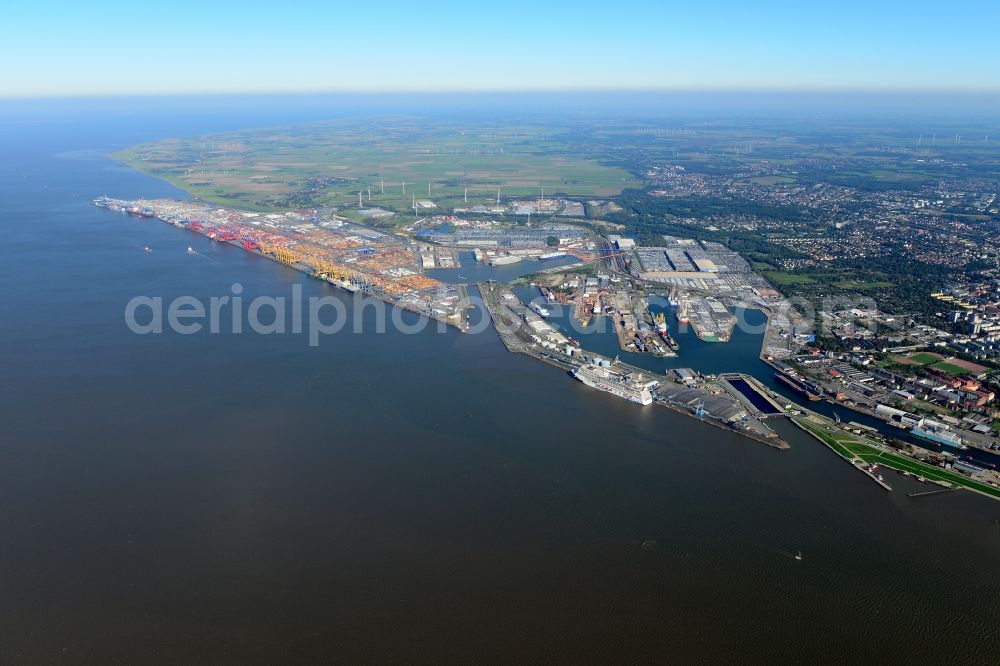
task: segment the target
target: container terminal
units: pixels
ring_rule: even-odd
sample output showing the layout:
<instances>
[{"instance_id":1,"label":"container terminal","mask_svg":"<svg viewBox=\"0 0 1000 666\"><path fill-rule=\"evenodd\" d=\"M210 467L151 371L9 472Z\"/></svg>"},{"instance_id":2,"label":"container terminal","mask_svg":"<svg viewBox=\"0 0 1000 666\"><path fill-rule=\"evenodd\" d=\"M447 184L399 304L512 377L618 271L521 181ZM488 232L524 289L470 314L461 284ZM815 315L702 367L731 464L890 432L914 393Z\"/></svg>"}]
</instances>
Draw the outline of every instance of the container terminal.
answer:
<instances>
[{"instance_id":1,"label":"container terminal","mask_svg":"<svg viewBox=\"0 0 1000 666\"><path fill-rule=\"evenodd\" d=\"M95 206L143 218L155 218L183 229L197 233L219 243L225 243L289 266L348 291L365 293L396 306L453 326L463 332L468 331L468 295L464 285L445 284L423 274L420 253L404 239L330 215L322 215L317 212L265 214L219 208L192 201L164 200L127 201L104 196L92 200Z\"/></svg>"}]
</instances>

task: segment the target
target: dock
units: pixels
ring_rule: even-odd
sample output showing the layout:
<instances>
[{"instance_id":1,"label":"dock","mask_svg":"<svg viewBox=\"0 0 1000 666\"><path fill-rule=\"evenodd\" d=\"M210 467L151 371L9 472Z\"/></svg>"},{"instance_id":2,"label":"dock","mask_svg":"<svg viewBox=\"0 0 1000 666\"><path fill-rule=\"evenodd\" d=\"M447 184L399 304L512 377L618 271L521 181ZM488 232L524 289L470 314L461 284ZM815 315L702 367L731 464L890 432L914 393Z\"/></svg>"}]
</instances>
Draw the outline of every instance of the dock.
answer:
<instances>
[{"instance_id":1,"label":"dock","mask_svg":"<svg viewBox=\"0 0 1000 666\"><path fill-rule=\"evenodd\" d=\"M928 491L924 491L912 493L908 493L907 496L912 498L915 497L920 497L933 495L950 492L956 488L942 488Z\"/></svg>"}]
</instances>

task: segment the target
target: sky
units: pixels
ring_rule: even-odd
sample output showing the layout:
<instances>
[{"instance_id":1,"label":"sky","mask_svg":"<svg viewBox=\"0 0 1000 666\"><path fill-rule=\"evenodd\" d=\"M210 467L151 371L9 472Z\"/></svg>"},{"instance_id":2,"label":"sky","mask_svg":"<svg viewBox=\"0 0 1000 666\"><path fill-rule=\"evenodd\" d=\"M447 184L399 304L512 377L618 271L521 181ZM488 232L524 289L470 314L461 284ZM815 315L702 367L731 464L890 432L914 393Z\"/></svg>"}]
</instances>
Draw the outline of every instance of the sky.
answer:
<instances>
[{"instance_id":1,"label":"sky","mask_svg":"<svg viewBox=\"0 0 1000 666\"><path fill-rule=\"evenodd\" d=\"M934 2L918 0L757 1L559 2L509 0L499 3L376 0L370 3L302 2L204 2L137 0L126 2L39 2L8 4L0 22L0 97L203 94L372 91L625 90L816 90L1000 92L1000 52L996 37L1000 6L997 0Z\"/></svg>"}]
</instances>

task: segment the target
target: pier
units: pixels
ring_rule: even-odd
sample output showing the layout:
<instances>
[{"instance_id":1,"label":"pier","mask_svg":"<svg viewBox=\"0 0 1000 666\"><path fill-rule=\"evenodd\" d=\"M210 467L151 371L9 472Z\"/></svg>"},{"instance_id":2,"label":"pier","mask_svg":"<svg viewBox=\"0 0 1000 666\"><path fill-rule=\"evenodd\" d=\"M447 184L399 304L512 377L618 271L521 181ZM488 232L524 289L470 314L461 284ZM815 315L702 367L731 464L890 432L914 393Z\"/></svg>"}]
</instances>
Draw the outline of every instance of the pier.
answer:
<instances>
[{"instance_id":1,"label":"pier","mask_svg":"<svg viewBox=\"0 0 1000 666\"><path fill-rule=\"evenodd\" d=\"M940 494L949 492L956 489L954 488L942 488L928 491L924 491L912 493L908 493L907 496L912 498L915 497L921 497Z\"/></svg>"}]
</instances>

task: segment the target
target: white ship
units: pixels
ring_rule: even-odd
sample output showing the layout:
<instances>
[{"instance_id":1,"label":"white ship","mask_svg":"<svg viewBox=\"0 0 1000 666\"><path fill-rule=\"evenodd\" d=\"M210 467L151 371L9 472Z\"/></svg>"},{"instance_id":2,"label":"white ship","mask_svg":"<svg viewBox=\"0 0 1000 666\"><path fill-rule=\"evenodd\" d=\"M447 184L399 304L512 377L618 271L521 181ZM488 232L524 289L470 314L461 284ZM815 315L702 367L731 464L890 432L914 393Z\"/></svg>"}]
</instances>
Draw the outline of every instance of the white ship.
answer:
<instances>
[{"instance_id":1,"label":"white ship","mask_svg":"<svg viewBox=\"0 0 1000 666\"><path fill-rule=\"evenodd\" d=\"M562 251L555 251L542 254L539 257L540 260L545 260L558 258L565 257L567 253Z\"/></svg>"},{"instance_id":2,"label":"white ship","mask_svg":"<svg viewBox=\"0 0 1000 666\"><path fill-rule=\"evenodd\" d=\"M680 324L688 324L690 321L688 310L688 301L685 299L680 301L680 303L676 312L676 316Z\"/></svg>"},{"instance_id":3,"label":"white ship","mask_svg":"<svg viewBox=\"0 0 1000 666\"><path fill-rule=\"evenodd\" d=\"M968 450L968 447L959 435L950 431L946 427L927 424L922 427L916 426L910 429L911 434L926 440L964 450Z\"/></svg>"},{"instance_id":4,"label":"white ship","mask_svg":"<svg viewBox=\"0 0 1000 666\"><path fill-rule=\"evenodd\" d=\"M543 317L547 317L550 315L550 311L546 308L537 303L531 303L529 307L538 314Z\"/></svg>"},{"instance_id":5,"label":"white ship","mask_svg":"<svg viewBox=\"0 0 1000 666\"><path fill-rule=\"evenodd\" d=\"M653 401L652 395L647 384L634 380L630 374L618 374L608 369L591 365L577 367L572 375L589 387L604 391L643 405L650 405Z\"/></svg>"},{"instance_id":6,"label":"white ship","mask_svg":"<svg viewBox=\"0 0 1000 666\"><path fill-rule=\"evenodd\" d=\"M500 266L514 264L522 261L523 257L519 256L510 255L506 256L499 256L493 257L489 263L492 266Z\"/></svg>"}]
</instances>

